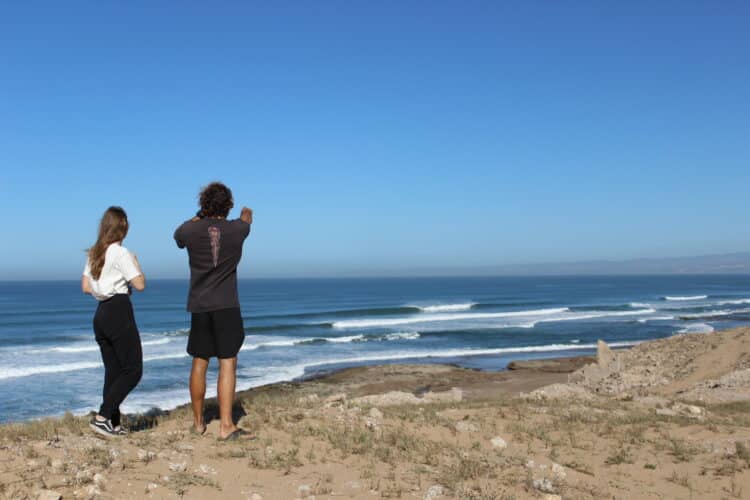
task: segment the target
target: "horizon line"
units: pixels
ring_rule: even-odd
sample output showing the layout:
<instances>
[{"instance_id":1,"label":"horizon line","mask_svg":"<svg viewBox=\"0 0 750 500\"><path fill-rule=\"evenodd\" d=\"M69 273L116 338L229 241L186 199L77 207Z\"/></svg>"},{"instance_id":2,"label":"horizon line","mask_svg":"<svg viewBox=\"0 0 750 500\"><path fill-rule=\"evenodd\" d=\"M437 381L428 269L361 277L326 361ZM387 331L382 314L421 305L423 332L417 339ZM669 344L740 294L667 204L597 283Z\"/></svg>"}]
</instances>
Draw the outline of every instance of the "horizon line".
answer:
<instances>
[{"instance_id":1,"label":"horizon line","mask_svg":"<svg viewBox=\"0 0 750 500\"><path fill-rule=\"evenodd\" d=\"M727 276L750 277L750 271L729 273L713 272L666 272L595 273L565 273L515 274L462 275L458 274L442 275L357 275L335 276L246 276L238 277L239 281L250 280L309 280L364 279L464 279L471 278L475 279L512 278L550 278L613 277L648 277L681 276ZM79 282L79 278L28 278L24 279L0 279L0 283L56 282ZM190 281L190 276L184 278L170 277L149 278L149 281Z\"/></svg>"}]
</instances>

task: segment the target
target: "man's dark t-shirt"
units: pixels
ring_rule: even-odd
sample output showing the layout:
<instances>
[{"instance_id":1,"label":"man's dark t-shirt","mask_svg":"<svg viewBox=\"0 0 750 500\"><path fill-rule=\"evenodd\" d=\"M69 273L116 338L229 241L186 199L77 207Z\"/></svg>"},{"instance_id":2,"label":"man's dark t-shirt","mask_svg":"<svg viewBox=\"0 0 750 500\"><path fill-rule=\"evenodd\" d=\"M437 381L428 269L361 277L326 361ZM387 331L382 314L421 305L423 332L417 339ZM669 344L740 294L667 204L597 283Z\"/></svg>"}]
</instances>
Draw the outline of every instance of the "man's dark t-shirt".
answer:
<instances>
[{"instance_id":1,"label":"man's dark t-shirt","mask_svg":"<svg viewBox=\"0 0 750 500\"><path fill-rule=\"evenodd\" d=\"M179 248L188 248L191 279L187 310L194 313L207 312L230 308L239 307L237 287L237 266L241 260L243 243L250 231L250 225L240 219L232 220L206 218L195 221L187 221L177 228L173 236Z\"/></svg>"}]
</instances>

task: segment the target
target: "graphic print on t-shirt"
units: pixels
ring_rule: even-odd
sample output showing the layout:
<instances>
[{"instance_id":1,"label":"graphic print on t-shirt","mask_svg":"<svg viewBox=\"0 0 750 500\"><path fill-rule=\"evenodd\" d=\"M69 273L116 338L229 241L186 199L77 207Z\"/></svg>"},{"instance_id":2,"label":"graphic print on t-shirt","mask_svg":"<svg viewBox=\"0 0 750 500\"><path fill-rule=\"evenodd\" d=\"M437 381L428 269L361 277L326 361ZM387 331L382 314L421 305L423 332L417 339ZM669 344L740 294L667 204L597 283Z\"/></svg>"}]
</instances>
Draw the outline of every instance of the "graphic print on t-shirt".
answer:
<instances>
[{"instance_id":1,"label":"graphic print on t-shirt","mask_svg":"<svg viewBox=\"0 0 750 500\"><path fill-rule=\"evenodd\" d=\"M209 234L214 268L217 267L219 255L221 235L221 230L215 226L211 226L207 229Z\"/></svg>"}]
</instances>

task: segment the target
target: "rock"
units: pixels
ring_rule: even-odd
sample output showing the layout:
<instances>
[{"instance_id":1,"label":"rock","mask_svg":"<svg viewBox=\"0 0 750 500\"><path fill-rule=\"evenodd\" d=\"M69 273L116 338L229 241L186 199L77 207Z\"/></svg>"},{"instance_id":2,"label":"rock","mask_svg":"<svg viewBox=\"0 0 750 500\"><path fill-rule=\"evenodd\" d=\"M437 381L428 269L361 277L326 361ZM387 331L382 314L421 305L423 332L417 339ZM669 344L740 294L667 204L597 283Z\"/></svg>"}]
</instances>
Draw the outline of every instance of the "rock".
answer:
<instances>
[{"instance_id":1,"label":"rock","mask_svg":"<svg viewBox=\"0 0 750 500\"><path fill-rule=\"evenodd\" d=\"M249 496L249 500L263 500L263 498L260 494L256 493L253 493Z\"/></svg>"},{"instance_id":2,"label":"rock","mask_svg":"<svg viewBox=\"0 0 750 500\"><path fill-rule=\"evenodd\" d=\"M382 419L383 417L383 413L376 407L372 407L369 412L369 416L374 419Z\"/></svg>"},{"instance_id":3,"label":"rock","mask_svg":"<svg viewBox=\"0 0 750 500\"><path fill-rule=\"evenodd\" d=\"M554 478L560 481L566 479L567 475L567 474L564 467L556 463L553 463L551 469L552 474Z\"/></svg>"},{"instance_id":4,"label":"rock","mask_svg":"<svg viewBox=\"0 0 750 500\"><path fill-rule=\"evenodd\" d=\"M311 496L312 491L311 486L307 485L300 485L298 488L298 492L301 498L307 498Z\"/></svg>"},{"instance_id":5,"label":"rock","mask_svg":"<svg viewBox=\"0 0 750 500\"><path fill-rule=\"evenodd\" d=\"M62 500L62 495L58 492L53 490L45 489L41 489L36 494L36 500Z\"/></svg>"},{"instance_id":6,"label":"rock","mask_svg":"<svg viewBox=\"0 0 750 500\"><path fill-rule=\"evenodd\" d=\"M187 463L185 462L177 462L175 463L170 463L169 466L169 470L173 472L185 472L187 469Z\"/></svg>"},{"instance_id":7,"label":"rock","mask_svg":"<svg viewBox=\"0 0 750 500\"><path fill-rule=\"evenodd\" d=\"M76 483L81 484L85 484L90 483L93 479L93 474L88 470L84 469L77 472L75 478Z\"/></svg>"},{"instance_id":8,"label":"rock","mask_svg":"<svg viewBox=\"0 0 750 500\"><path fill-rule=\"evenodd\" d=\"M615 354L604 341L598 339L597 344L597 363L600 368L605 369L609 369L612 365L615 359Z\"/></svg>"},{"instance_id":9,"label":"rock","mask_svg":"<svg viewBox=\"0 0 750 500\"><path fill-rule=\"evenodd\" d=\"M148 483L146 486L145 491L146 489L146 493L150 493L154 491L159 487L158 484L154 483Z\"/></svg>"},{"instance_id":10,"label":"rock","mask_svg":"<svg viewBox=\"0 0 750 500\"><path fill-rule=\"evenodd\" d=\"M418 404L422 401L413 394L401 391L392 391L382 394L376 394L357 398L351 401L355 404L367 404L381 406L390 406L406 404Z\"/></svg>"},{"instance_id":11,"label":"rock","mask_svg":"<svg viewBox=\"0 0 750 500\"><path fill-rule=\"evenodd\" d=\"M562 384L558 383L543 387L530 393L521 395L523 398L533 400L572 400L589 401L595 398L593 394L584 388L576 385Z\"/></svg>"},{"instance_id":12,"label":"rock","mask_svg":"<svg viewBox=\"0 0 750 500\"><path fill-rule=\"evenodd\" d=\"M102 493L98 487L94 485L90 485L82 490L78 490L80 496L88 500L94 500L101 497Z\"/></svg>"},{"instance_id":13,"label":"rock","mask_svg":"<svg viewBox=\"0 0 750 500\"><path fill-rule=\"evenodd\" d=\"M216 475L217 473L216 469L212 467L205 464L200 464L197 470L202 473L205 474L209 474Z\"/></svg>"},{"instance_id":14,"label":"rock","mask_svg":"<svg viewBox=\"0 0 750 500\"><path fill-rule=\"evenodd\" d=\"M462 400L462 391L458 388L454 388L449 391L435 393L431 392L425 393L421 398L412 393L401 391L391 391L386 393L369 395L356 398L351 401L354 404L378 406L388 406L431 403L444 402L458 402Z\"/></svg>"},{"instance_id":15,"label":"rock","mask_svg":"<svg viewBox=\"0 0 750 500\"><path fill-rule=\"evenodd\" d=\"M617 394L616 397L617 400L626 402L633 401L634 397L631 393L627 392L622 392L624 393Z\"/></svg>"},{"instance_id":16,"label":"rock","mask_svg":"<svg viewBox=\"0 0 750 500\"><path fill-rule=\"evenodd\" d=\"M678 415L679 414L675 411L671 409L667 408L657 408L655 411L657 415L661 416L665 416L674 417Z\"/></svg>"},{"instance_id":17,"label":"rock","mask_svg":"<svg viewBox=\"0 0 750 500\"><path fill-rule=\"evenodd\" d=\"M100 473L98 473L93 476L93 482L95 486L102 490L106 490L106 480L104 476Z\"/></svg>"},{"instance_id":18,"label":"rock","mask_svg":"<svg viewBox=\"0 0 750 500\"><path fill-rule=\"evenodd\" d=\"M337 403L342 403L346 401L347 397L346 393L337 393L329 396L325 398L324 403L329 406L330 406Z\"/></svg>"},{"instance_id":19,"label":"rock","mask_svg":"<svg viewBox=\"0 0 750 500\"><path fill-rule=\"evenodd\" d=\"M502 450L506 449L508 445L504 439L498 436L491 439L490 442L493 448L500 450Z\"/></svg>"},{"instance_id":20,"label":"rock","mask_svg":"<svg viewBox=\"0 0 750 500\"><path fill-rule=\"evenodd\" d=\"M478 432L478 427L474 423L462 420L455 424L455 430L458 432Z\"/></svg>"},{"instance_id":21,"label":"rock","mask_svg":"<svg viewBox=\"0 0 750 500\"><path fill-rule=\"evenodd\" d=\"M549 493L554 493L555 489L553 483L549 479L545 478L541 478L539 479L534 479L532 483L533 487L539 491Z\"/></svg>"},{"instance_id":22,"label":"rock","mask_svg":"<svg viewBox=\"0 0 750 500\"><path fill-rule=\"evenodd\" d=\"M148 451L141 449L140 448L137 452L137 457L139 461L147 462L153 460L156 456L155 452Z\"/></svg>"},{"instance_id":23,"label":"rock","mask_svg":"<svg viewBox=\"0 0 750 500\"><path fill-rule=\"evenodd\" d=\"M463 397L463 392L460 388L454 387L450 391L440 392L428 392L423 395L422 400L430 402L458 402L462 401Z\"/></svg>"},{"instance_id":24,"label":"rock","mask_svg":"<svg viewBox=\"0 0 750 500\"><path fill-rule=\"evenodd\" d=\"M440 485L433 485L428 488L423 500L433 500L444 495L444 488Z\"/></svg>"},{"instance_id":25,"label":"rock","mask_svg":"<svg viewBox=\"0 0 750 500\"><path fill-rule=\"evenodd\" d=\"M686 405L686 407L689 413L695 415L702 415L704 410L700 407L693 405Z\"/></svg>"},{"instance_id":26,"label":"rock","mask_svg":"<svg viewBox=\"0 0 750 500\"><path fill-rule=\"evenodd\" d=\"M50 464L51 469L54 474L59 474L63 473L65 469L65 465L63 461L59 459L53 459Z\"/></svg>"}]
</instances>

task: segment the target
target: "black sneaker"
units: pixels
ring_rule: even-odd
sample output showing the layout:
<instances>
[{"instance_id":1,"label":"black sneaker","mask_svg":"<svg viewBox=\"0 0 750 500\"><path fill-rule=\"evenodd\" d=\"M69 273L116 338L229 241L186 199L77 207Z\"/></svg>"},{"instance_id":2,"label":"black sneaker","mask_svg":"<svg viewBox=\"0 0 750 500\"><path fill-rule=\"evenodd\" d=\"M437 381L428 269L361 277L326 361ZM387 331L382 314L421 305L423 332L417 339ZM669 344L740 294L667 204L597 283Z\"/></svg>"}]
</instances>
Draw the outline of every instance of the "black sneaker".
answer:
<instances>
[{"instance_id":1,"label":"black sneaker","mask_svg":"<svg viewBox=\"0 0 750 500\"><path fill-rule=\"evenodd\" d=\"M129 434L129 430L126 428L120 425L114 427L114 431L117 435L122 436L126 436Z\"/></svg>"},{"instance_id":2,"label":"black sneaker","mask_svg":"<svg viewBox=\"0 0 750 500\"><path fill-rule=\"evenodd\" d=\"M114 437L118 437L120 435L114 428L110 420L99 420L94 416L89 423L92 430L101 435L108 438Z\"/></svg>"}]
</instances>

